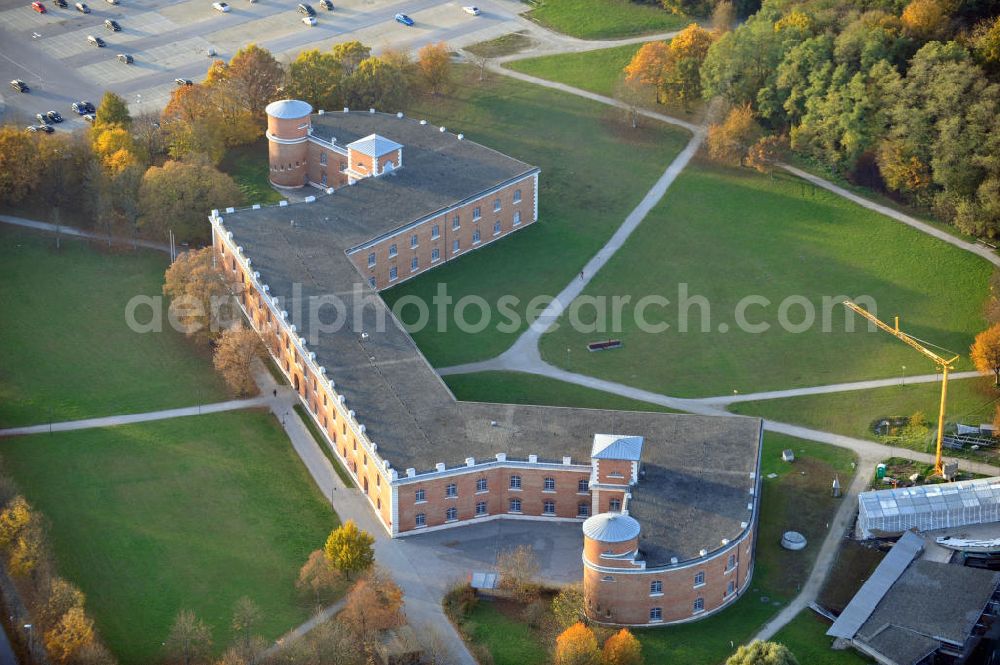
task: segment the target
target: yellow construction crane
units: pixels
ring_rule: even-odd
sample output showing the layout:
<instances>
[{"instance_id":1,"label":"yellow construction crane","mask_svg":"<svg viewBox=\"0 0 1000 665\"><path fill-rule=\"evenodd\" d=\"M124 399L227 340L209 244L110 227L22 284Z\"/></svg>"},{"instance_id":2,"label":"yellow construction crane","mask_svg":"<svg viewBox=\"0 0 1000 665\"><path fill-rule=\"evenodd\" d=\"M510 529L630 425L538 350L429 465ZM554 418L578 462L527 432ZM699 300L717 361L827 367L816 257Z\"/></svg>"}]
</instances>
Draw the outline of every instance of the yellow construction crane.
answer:
<instances>
[{"instance_id":1,"label":"yellow construction crane","mask_svg":"<svg viewBox=\"0 0 1000 665\"><path fill-rule=\"evenodd\" d=\"M926 348L913 337L899 330L899 316L894 317L894 327L883 322L861 307L850 301L844 301L843 304L849 309L869 320L881 329L896 337L931 360L942 369L942 380L935 460L935 473L943 476L942 448L946 403L948 374L949 370L954 368L954 363L960 356L956 355L950 359L945 359Z\"/></svg>"}]
</instances>

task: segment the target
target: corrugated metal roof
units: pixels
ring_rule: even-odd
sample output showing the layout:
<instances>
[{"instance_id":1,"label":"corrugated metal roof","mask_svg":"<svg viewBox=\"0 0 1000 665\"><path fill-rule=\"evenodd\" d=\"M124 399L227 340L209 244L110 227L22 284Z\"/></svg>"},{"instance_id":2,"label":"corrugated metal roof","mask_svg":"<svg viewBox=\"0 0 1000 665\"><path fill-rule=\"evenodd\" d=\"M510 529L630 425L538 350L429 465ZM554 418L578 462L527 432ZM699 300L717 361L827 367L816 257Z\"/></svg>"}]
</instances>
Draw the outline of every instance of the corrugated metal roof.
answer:
<instances>
[{"instance_id":1,"label":"corrugated metal roof","mask_svg":"<svg viewBox=\"0 0 1000 665\"><path fill-rule=\"evenodd\" d=\"M371 134L367 136L350 143L346 146L349 150L353 150L372 157L380 157L403 147L402 145L377 134Z\"/></svg>"},{"instance_id":2,"label":"corrugated metal roof","mask_svg":"<svg viewBox=\"0 0 1000 665\"><path fill-rule=\"evenodd\" d=\"M620 513L602 513L588 518L583 524L583 531L585 536L593 540L612 543L627 541L638 537L640 530L639 522L630 516Z\"/></svg>"},{"instance_id":3,"label":"corrugated metal roof","mask_svg":"<svg viewBox=\"0 0 1000 665\"><path fill-rule=\"evenodd\" d=\"M888 524L896 525L899 532L914 527L926 530L990 520L1000 506L1000 476L980 479L865 492L859 495L859 522L866 531L863 535L870 538L870 529L879 529Z\"/></svg>"},{"instance_id":4,"label":"corrugated metal roof","mask_svg":"<svg viewBox=\"0 0 1000 665\"><path fill-rule=\"evenodd\" d=\"M906 532L882 561L871 576L863 585L827 632L828 636L852 639L861 627L868 619L891 587L923 549L923 539L911 532Z\"/></svg>"},{"instance_id":5,"label":"corrugated metal roof","mask_svg":"<svg viewBox=\"0 0 1000 665\"><path fill-rule=\"evenodd\" d=\"M632 436L601 434L594 434L591 456L594 459L606 459L640 461L644 439L640 436Z\"/></svg>"},{"instance_id":6,"label":"corrugated metal roof","mask_svg":"<svg viewBox=\"0 0 1000 665\"><path fill-rule=\"evenodd\" d=\"M266 114L272 117L283 119L305 118L311 114L313 109L310 104L304 101L291 99L286 99L273 102L267 105L265 109Z\"/></svg>"}]
</instances>

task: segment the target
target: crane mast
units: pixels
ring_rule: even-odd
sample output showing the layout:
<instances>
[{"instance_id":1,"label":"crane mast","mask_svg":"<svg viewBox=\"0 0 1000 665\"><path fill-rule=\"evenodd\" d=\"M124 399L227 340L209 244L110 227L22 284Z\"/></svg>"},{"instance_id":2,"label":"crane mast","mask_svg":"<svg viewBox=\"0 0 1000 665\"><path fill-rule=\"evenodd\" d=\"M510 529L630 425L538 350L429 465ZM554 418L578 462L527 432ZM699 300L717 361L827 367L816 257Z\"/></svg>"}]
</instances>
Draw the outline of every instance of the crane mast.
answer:
<instances>
[{"instance_id":1,"label":"crane mast","mask_svg":"<svg viewBox=\"0 0 1000 665\"><path fill-rule=\"evenodd\" d=\"M895 317L895 326L890 326L877 318L866 310L850 301L843 301L844 306L872 322L880 329L896 337L932 361L942 369L942 382L936 444L935 465L935 474L943 475L942 447L946 406L948 373L960 356L956 355L948 360L928 349L913 337L899 329L899 318Z\"/></svg>"}]
</instances>

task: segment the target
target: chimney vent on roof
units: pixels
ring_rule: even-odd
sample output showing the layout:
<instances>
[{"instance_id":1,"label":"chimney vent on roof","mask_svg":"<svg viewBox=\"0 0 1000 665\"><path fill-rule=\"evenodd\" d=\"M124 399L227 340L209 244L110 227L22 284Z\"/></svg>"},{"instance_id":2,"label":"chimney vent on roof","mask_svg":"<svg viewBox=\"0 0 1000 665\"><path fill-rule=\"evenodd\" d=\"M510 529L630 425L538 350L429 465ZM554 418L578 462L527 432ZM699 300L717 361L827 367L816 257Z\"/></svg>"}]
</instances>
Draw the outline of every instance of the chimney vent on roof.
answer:
<instances>
[{"instance_id":1,"label":"chimney vent on roof","mask_svg":"<svg viewBox=\"0 0 1000 665\"><path fill-rule=\"evenodd\" d=\"M436 471L441 472L445 471L446 465L440 462L435 465Z\"/></svg>"},{"instance_id":2,"label":"chimney vent on roof","mask_svg":"<svg viewBox=\"0 0 1000 665\"><path fill-rule=\"evenodd\" d=\"M464 135L463 133L459 133L457 136L458 141L459 140L463 140L464 139Z\"/></svg>"},{"instance_id":3,"label":"chimney vent on roof","mask_svg":"<svg viewBox=\"0 0 1000 665\"><path fill-rule=\"evenodd\" d=\"M422 125L426 125L427 123L427 121L425 120L421 120L420 123Z\"/></svg>"},{"instance_id":4,"label":"chimney vent on roof","mask_svg":"<svg viewBox=\"0 0 1000 665\"><path fill-rule=\"evenodd\" d=\"M493 420L490 421L490 426L493 427L497 427L498 425L497 421Z\"/></svg>"},{"instance_id":5,"label":"chimney vent on roof","mask_svg":"<svg viewBox=\"0 0 1000 665\"><path fill-rule=\"evenodd\" d=\"M374 108L370 108L369 111L370 114L374 114L375 113L375 109Z\"/></svg>"},{"instance_id":6,"label":"chimney vent on roof","mask_svg":"<svg viewBox=\"0 0 1000 665\"><path fill-rule=\"evenodd\" d=\"M676 565L679 561L677 557L671 557L670 562L671 564Z\"/></svg>"},{"instance_id":7,"label":"chimney vent on roof","mask_svg":"<svg viewBox=\"0 0 1000 665\"><path fill-rule=\"evenodd\" d=\"M258 210L261 208L261 204L253 204L252 207L253 210Z\"/></svg>"},{"instance_id":8,"label":"chimney vent on roof","mask_svg":"<svg viewBox=\"0 0 1000 665\"><path fill-rule=\"evenodd\" d=\"M226 210L227 213L233 213L235 212L235 208L233 207L227 207Z\"/></svg>"},{"instance_id":9,"label":"chimney vent on roof","mask_svg":"<svg viewBox=\"0 0 1000 665\"><path fill-rule=\"evenodd\" d=\"M283 207L288 205L288 201L286 200L282 200L280 201L279 202L279 207Z\"/></svg>"},{"instance_id":10,"label":"chimney vent on roof","mask_svg":"<svg viewBox=\"0 0 1000 665\"><path fill-rule=\"evenodd\" d=\"M290 225L291 227L295 227L295 223L294 219L291 219L290 221Z\"/></svg>"},{"instance_id":11,"label":"chimney vent on roof","mask_svg":"<svg viewBox=\"0 0 1000 665\"><path fill-rule=\"evenodd\" d=\"M467 467L471 467L475 465L475 459L472 457L466 457L465 462Z\"/></svg>"},{"instance_id":12,"label":"chimney vent on roof","mask_svg":"<svg viewBox=\"0 0 1000 665\"><path fill-rule=\"evenodd\" d=\"M361 335L361 339L364 340L368 339L369 337L368 333L366 332L362 332Z\"/></svg>"},{"instance_id":13,"label":"chimney vent on roof","mask_svg":"<svg viewBox=\"0 0 1000 665\"><path fill-rule=\"evenodd\" d=\"M397 118L403 118L404 116L403 112L399 111L401 112L397 112Z\"/></svg>"},{"instance_id":14,"label":"chimney vent on roof","mask_svg":"<svg viewBox=\"0 0 1000 665\"><path fill-rule=\"evenodd\" d=\"M439 129L440 132L443 133L446 131L446 128L443 126L442 125Z\"/></svg>"},{"instance_id":15,"label":"chimney vent on roof","mask_svg":"<svg viewBox=\"0 0 1000 665\"><path fill-rule=\"evenodd\" d=\"M349 112L349 108L348 107L344 107L343 110L344 113L348 113Z\"/></svg>"},{"instance_id":16,"label":"chimney vent on roof","mask_svg":"<svg viewBox=\"0 0 1000 665\"><path fill-rule=\"evenodd\" d=\"M321 110L318 110L318 115L324 115L325 111L323 109L319 109Z\"/></svg>"},{"instance_id":17,"label":"chimney vent on roof","mask_svg":"<svg viewBox=\"0 0 1000 665\"><path fill-rule=\"evenodd\" d=\"M406 477L410 478L415 477L416 473L416 469L411 467L406 469Z\"/></svg>"},{"instance_id":18,"label":"chimney vent on roof","mask_svg":"<svg viewBox=\"0 0 1000 665\"><path fill-rule=\"evenodd\" d=\"M702 549L699 551L699 555L703 557L707 555L707 553L708 553L706 549Z\"/></svg>"}]
</instances>

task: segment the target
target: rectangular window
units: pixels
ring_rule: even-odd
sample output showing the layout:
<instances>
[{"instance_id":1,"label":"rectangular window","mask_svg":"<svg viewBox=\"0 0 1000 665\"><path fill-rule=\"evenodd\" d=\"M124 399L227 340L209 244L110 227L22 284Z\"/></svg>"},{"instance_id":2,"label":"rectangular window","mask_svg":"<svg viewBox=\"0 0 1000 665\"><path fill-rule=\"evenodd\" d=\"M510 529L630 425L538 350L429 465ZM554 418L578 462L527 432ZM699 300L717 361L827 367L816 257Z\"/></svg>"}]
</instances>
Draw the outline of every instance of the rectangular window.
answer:
<instances>
[{"instance_id":1,"label":"rectangular window","mask_svg":"<svg viewBox=\"0 0 1000 665\"><path fill-rule=\"evenodd\" d=\"M493 229L493 235L495 236L500 234L502 229L502 226L500 221L496 221L494 224Z\"/></svg>"},{"instance_id":2,"label":"rectangular window","mask_svg":"<svg viewBox=\"0 0 1000 665\"><path fill-rule=\"evenodd\" d=\"M520 203L522 199L522 191L521 189L517 189L514 193L513 198L513 202L516 203Z\"/></svg>"},{"instance_id":3,"label":"rectangular window","mask_svg":"<svg viewBox=\"0 0 1000 665\"><path fill-rule=\"evenodd\" d=\"M368 256L368 267L374 267L376 264L376 254L375 252L371 252Z\"/></svg>"},{"instance_id":4,"label":"rectangular window","mask_svg":"<svg viewBox=\"0 0 1000 665\"><path fill-rule=\"evenodd\" d=\"M578 510L577 517L589 517L590 513L590 504L588 503L582 502L578 504Z\"/></svg>"},{"instance_id":5,"label":"rectangular window","mask_svg":"<svg viewBox=\"0 0 1000 665\"><path fill-rule=\"evenodd\" d=\"M615 578L611 575L605 575L601 577L601 581L604 582L613 582Z\"/></svg>"},{"instance_id":6,"label":"rectangular window","mask_svg":"<svg viewBox=\"0 0 1000 665\"><path fill-rule=\"evenodd\" d=\"M419 489L415 491L415 501L418 503L426 501L426 493L425 489Z\"/></svg>"},{"instance_id":7,"label":"rectangular window","mask_svg":"<svg viewBox=\"0 0 1000 665\"><path fill-rule=\"evenodd\" d=\"M496 198L493 203L493 208L494 212L499 212L501 209L501 202L500 198Z\"/></svg>"},{"instance_id":8,"label":"rectangular window","mask_svg":"<svg viewBox=\"0 0 1000 665\"><path fill-rule=\"evenodd\" d=\"M458 230L460 227L460 216L457 214L453 216L452 225L453 230Z\"/></svg>"},{"instance_id":9,"label":"rectangular window","mask_svg":"<svg viewBox=\"0 0 1000 665\"><path fill-rule=\"evenodd\" d=\"M435 249L432 249L431 257L431 261L434 262L440 260L440 250L437 248L433 248Z\"/></svg>"},{"instance_id":10,"label":"rectangular window","mask_svg":"<svg viewBox=\"0 0 1000 665\"><path fill-rule=\"evenodd\" d=\"M478 516L487 515L487 502L477 502L475 508L475 515Z\"/></svg>"},{"instance_id":11,"label":"rectangular window","mask_svg":"<svg viewBox=\"0 0 1000 665\"><path fill-rule=\"evenodd\" d=\"M514 513L521 513L521 499L514 498L509 500L509 512Z\"/></svg>"},{"instance_id":12,"label":"rectangular window","mask_svg":"<svg viewBox=\"0 0 1000 665\"><path fill-rule=\"evenodd\" d=\"M727 586L727 590L725 596L727 597L732 595L735 591L735 581L731 580L730 579Z\"/></svg>"},{"instance_id":13,"label":"rectangular window","mask_svg":"<svg viewBox=\"0 0 1000 665\"><path fill-rule=\"evenodd\" d=\"M488 483L486 478L477 478L476 491L479 492L484 492L488 491Z\"/></svg>"},{"instance_id":14,"label":"rectangular window","mask_svg":"<svg viewBox=\"0 0 1000 665\"><path fill-rule=\"evenodd\" d=\"M550 500L546 500L543 505L543 514L548 515L555 515L555 502Z\"/></svg>"},{"instance_id":15,"label":"rectangular window","mask_svg":"<svg viewBox=\"0 0 1000 665\"><path fill-rule=\"evenodd\" d=\"M521 490L521 476L517 475L511 475L510 478L510 489Z\"/></svg>"},{"instance_id":16,"label":"rectangular window","mask_svg":"<svg viewBox=\"0 0 1000 665\"><path fill-rule=\"evenodd\" d=\"M582 479L578 481L578 493L589 493L589 479Z\"/></svg>"},{"instance_id":17,"label":"rectangular window","mask_svg":"<svg viewBox=\"0 0 1000 665\"><path fill-rule=\"evenodd\" d=\"M515 226L520 225L521 221L521 215L520 211L515 211L514 215L513 216L513 225Z\"/></svg>"},{"instance_id":18,"label":"rectangular window","mask_svg":"<svg viewBox=\"0 0 1000 665\"><path fill-rule=\"evenodd\" d=\"M368 280L370 287L374 289L378 287L377 286L376 278L373 276L368 278L370 279Z\"/></svg>"},{"instance_id":19,"label":"rectangular window","mask_svg":"<svg viewBox=\"0 0 1000 665\"><path fill-rule=\"evenodd\" d=\"M418 257L413 257L411 260L411 272L416 272L419 268L419 261Z\"/></svg>"},{"instance_id":20,"label":"rectangular window","mask_svg":"<svg viewBox=\"0 0 1000 665\"><path fill-rule=\"evenodd\" d=\"M694 587L699 587L705 584L705 572L698 572L694 577Z\"/></svg>"},{"instance_id":21,"label":"rectangular window","mask_svg":"<svg viewBox=\"0 0 1000 665\"><path fill-rule=\"evenodd\" d=\"M431 239L434 240L438 239L440 235L440 229L439 225L434 225L432 228Z\"/></svg>"},{"instance_id":22,"label":"rectangular window","mask_svg":"<svg viewBox=\"0 0 1000 665\"><path fill-rule=\"evenodd\" d=\"M650 582L650 595L657 594L662 594L663 591L662 586L662 580L655 580Z\"/></svg>"},{"instance_id":23,"label":"rectangular window","mask_svg":"<svg viewBox=\"0 0 1000 665\"><path fill-rule=\"evenodd\" d=\"M418 245L418 236L417 234L413 234L412 236L411 234L410 244L411 248L416 248Z\"/></svg>"},{"instance_id":24,"label":"rectangular window","mask_svg":"<svg viewBox=\"0 0 1000 665\"><path fill-rule=\"evenodd\" d=\"M728 558L726 569L727 571L731 571L736 565L736 558L735 554L730 554Z\"/></svg>"},{"instance_id":25,"label":"rectangular window","mask_svg":"<svg viewBox=\"0 0 1000 665\"><path fill-rule=\"evenodd\" d=\"M457 497L457 485L453 483L447 485L445 495L449 498L453 498Z\"/></svg>"},{"instance_id":26,"label":"rectangular window","mask_svg":"<svg viewBox=\"0 0 1000 665\"><path fill-rule=\"evenodd\" d=\"M446 521L450 522L451 521L457 521L457 509L454 507L449 507L446 512Z\"/></svg>"},{"instance_id":27,"label":"rectangular window","mask_svg":"<svg viewBox=\"0 0 1000 665\"><path fill-rule=\"evenodd\" d=\"M473 213L473 221L478 221L481 217L481 208L477 206L477 207L474 208Z\"/></svg>"},{"instance_id":28,"label":"rectangular window","mask_svg":"<svg viewBox=\"0 0 1000 665\"><path fill-rule=\"evenodd\" d=\"M472 241L474 245L479 243L481 238L480 233L481 232L477 229L473 234Z\"/></svg>"},{"instance_id":29,"label":"rectangular window","mask_svg":"<svg viewBox=\"0 0 1000 665\"><path fill-rule=\"evenodd\" d=\"M555 479L551 477L546 477L543 483L543 487L544 491L555 491Z\"/></svg>"},{"instance_id":30,"label":"rectangular window","mask_svg":"<svg viewBox=\"0 0 1000 665\"><path fill-rule=\"evenodd\" d=\"M657 622L662 621L662 607L655 607L650 609L649 614L649 620L652 622Z\"/></svg>"},{"instance_id":31,"label":"rectangular window","mask_svg":"<svg viewBox=\"0 0 1000 665\"><path fill-rule=\"evenodd\" d=\"M453 241L452 250L453 254L457 254L460 250L460 242L457 238Z\"/></svg>"},{"instance_id":32,"label":"rectangular window","mask_svg":"<svg viewBox=\"0 0 1000 665\"><path fill-rule=\"evenodd\" d=\"M621 502L619 499L613 498L609 500L609 512L621 512Z\"/></svg>"},{"instance_id":33,"label":"rectangular window","mask_svg":"<svg viewBox=\"0 0 1000 665\"><path fill-rule=\"evenodd\" d=\"M321 165L326 165L327 163L327 155L325 152L321 152L319 161Z\"/></svg>"},{"instance_id":34,"label":"rectangular window","mask_svg":"<svg viewBox=\"0 0 1000 665\"><path fill-rule=\"evenodd\" d=\"M391 244L393 245L390 245L388 254L389 258L393 258L393 257L397 256L398 251L397 250L397 245L395 244Z\"/></svg>"},{"instance_id":35,"label":"rectangular window","mask_svg":"<svg viewBox=\"0 0 1000 665\"><path fill-rule=\"evenodd\" d=\"M390 268L390 270L389 277L390 281L395 281L398 277L398 271L396 266L394 266Z\"/></svg>"},{"instance_id":36,"label":"rectangular window","mask_svg":"<svg viewBox=\"0 0 1000 665\"><path fill-rule=\"evenodd\" d=\"M417 513L415 517L415 525L417 528L426 526L426 515L423 513Z\"/></svg>"},{"instance_id":37,"label":"rectangular window","mask_svg":"<svg viewBox=\"0 0 1000 665\"><path fill-rule=\"evenodd\" d=\"M699 613L704 611L704 598L697 598L693 604L693 613Z\"/></svg>"}]
</instances>

